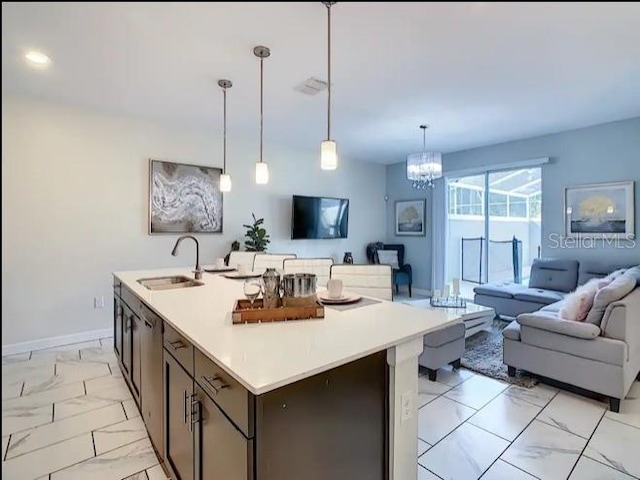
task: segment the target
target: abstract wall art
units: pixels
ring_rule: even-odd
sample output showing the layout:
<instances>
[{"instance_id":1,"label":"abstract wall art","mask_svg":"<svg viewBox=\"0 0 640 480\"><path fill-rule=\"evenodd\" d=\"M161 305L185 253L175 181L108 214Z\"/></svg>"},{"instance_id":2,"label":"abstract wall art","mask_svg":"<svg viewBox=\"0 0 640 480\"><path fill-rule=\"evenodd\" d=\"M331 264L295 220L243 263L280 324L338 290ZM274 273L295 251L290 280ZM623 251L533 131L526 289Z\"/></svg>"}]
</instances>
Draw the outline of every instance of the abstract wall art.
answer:
<instances>
[{"instance_id":1,"label":"abstract wall art","mask_svg":"<svg viewBox=\"0 0 640 480\"><path fill-rule=\"evenodd\" d=\"M150 176L149 223L149 234L174 233L222 233L223 219L223 198L219 186L220 176L223 170L218 168L169 162L151 159L149 167Z\"/></svg>"}]
</instances>

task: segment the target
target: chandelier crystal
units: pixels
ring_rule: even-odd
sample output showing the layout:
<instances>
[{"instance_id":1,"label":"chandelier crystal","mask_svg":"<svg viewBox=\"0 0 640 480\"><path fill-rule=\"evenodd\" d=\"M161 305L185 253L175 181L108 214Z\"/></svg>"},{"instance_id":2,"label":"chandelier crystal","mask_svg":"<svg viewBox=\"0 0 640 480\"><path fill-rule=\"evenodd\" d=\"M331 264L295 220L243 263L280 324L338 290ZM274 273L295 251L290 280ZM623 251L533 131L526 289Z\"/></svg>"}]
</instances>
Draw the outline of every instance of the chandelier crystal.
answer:
<instances>
[{"instance_id":1,"label":"chandelier crystal","mask_svg":"<svg viewBox=\"0 0 640 480\"><path fill-rule=\"evenodd\" d=\"M420 127L423 131L423 150L418 153L414 153L407 156L406 167L407 179L412 181L412 188L425 189L434 187L433 181L442 177L442 156L440 152L426 151L426 130L429 125L421 125Z\"/></svg>"}]
</instances>

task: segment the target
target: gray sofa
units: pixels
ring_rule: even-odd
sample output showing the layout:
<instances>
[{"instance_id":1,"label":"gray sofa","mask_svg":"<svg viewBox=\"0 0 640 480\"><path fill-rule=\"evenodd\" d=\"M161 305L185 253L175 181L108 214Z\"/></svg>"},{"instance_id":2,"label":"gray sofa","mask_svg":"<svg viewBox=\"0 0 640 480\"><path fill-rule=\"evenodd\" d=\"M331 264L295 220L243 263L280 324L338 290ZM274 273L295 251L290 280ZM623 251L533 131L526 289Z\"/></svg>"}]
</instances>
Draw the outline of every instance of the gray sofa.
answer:
<instances>
[{"instance_id":1,"label":"gray sofa","mask_svg":"<svg viewBox=\"0 0 640 480\"><path fill-rule=\"evenodd\" d=\"M517 368L610 397L610 409L618 413L621 399L625 398L640 370L640 269L640 265L629 269L608 286L599 290L595 297L594 304L585 322L578 322L561 319L558 314L562 306L562 300L542 306L537 312L518 314L516 319L503 330L503 362L507 365L510 377L515 375ZM580 264L577 283L581 284L594 277L605 277L613 268L599 264ZM538 268L548 274L547 282L556 286L563 282L553 280L554 275L567 276L570 269L568 263L554 263L552 268ZM510 305L511 312L516 313L515 301L519 298L512 297ZM521 308L531 308L535 302L528 301Z\"/></svg>"},{"instance_id":2,"label":"gray sofa","mask_svg":"<svg viewBox=\"0 0 640 480\"><path fill-rule=\"evenodd\" d=\"M516 318L519 314L533 312L562 300L569 293L592 278L601 278L618 269L629 267L629 265L615 265L599 262L580 262L573 260L545 259L535 259L531 268L530 280L527 286L509 282L497 282L481 285L474 288L474 303L493 308L498 316Z\"/></svg>"}]
</instances>

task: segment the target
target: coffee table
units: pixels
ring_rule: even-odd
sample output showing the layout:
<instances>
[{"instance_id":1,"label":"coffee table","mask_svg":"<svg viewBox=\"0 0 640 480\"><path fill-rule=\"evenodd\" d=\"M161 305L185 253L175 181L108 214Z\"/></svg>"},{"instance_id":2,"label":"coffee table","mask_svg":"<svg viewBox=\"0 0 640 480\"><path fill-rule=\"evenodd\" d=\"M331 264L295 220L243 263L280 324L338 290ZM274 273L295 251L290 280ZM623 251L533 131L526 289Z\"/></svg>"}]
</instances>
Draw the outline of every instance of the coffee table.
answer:
<instances>
[{"instance_id":1,"label":"coffee table","mask_svg":"<svg viewBox=\"0 0 640 480\"><path fill-rule=\"evenodd\" d=\"M419 308L443 311L449 315L461 317L465 325L465 339L490 326L495 318L495 312L493 308L483 306L467 301L465 308L455 308L431 307L429 299L425 299L402 302L408 305Z\"/></svg>"}]
</instances>

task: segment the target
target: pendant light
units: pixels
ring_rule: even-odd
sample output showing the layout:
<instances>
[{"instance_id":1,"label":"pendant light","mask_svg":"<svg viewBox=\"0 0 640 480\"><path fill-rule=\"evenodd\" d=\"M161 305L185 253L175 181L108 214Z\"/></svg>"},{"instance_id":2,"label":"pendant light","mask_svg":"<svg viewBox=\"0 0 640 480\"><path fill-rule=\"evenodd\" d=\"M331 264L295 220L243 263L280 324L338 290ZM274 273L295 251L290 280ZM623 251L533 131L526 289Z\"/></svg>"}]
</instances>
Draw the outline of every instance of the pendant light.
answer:
<instances>
[{"instance_id":1,"label":"pendant light","mask_svg":"<svg viewBox=\"0 0 640 480\"><path fill-rule=\"evenodd\" d=\"M232 83L230 80L222 79L218 81L218 85L222 88L223 92L223 171L220 177L220 192L230 192L232 188L231 176L227 174L226 163L226 129L227 124L226 120L227 104L227 89L232 87Z\"/></svg>"},{"instance_id":2,"label":"pendant light","mask_svg":"<svg viewBox=\"0 0 640 480\"><path fill-rule=\"evenodd\" d=\"M331 7L337 2L321 2L327 7L328 43L328 77L327 81L328 85L327 110L327 139L321 142L321 170L333 170L337 169L338 164L337 145L335 141L331 140L331 61Z\"/></svg>"},{"instance_id":3,"label":"pendant light","mask_svg":"<svg viewBox=\"0 0 640 480\"><path fill-rule=\"evenodd\" d=\"M427 151L426 146L426 131L429 125L420 125L420 128L423 132L423 148L421 152L408 155L406 163L406 167L407 179L412 181L412 187L418 189L425 189L434 187L433 181L442 177L442 154L439 152Z\"/></svg>"},{"instance_id":4,"label":"pendant light","mask_svg":"<svg viewBox=\"0 0 640 480\"><path fill-rule=\"evenodd\" d=\"M260 156L258 161L255 166L255 184L267 184L269 181L269 174L268 165L263 160L263 65L264 59L270 57L270 48L263 46L256 46L253 51L255 56L260 59Z\"/></svg>"}]
</instances>

